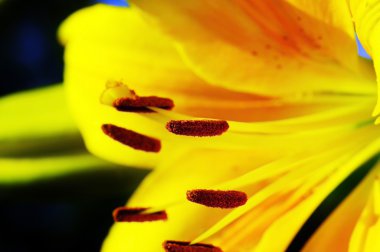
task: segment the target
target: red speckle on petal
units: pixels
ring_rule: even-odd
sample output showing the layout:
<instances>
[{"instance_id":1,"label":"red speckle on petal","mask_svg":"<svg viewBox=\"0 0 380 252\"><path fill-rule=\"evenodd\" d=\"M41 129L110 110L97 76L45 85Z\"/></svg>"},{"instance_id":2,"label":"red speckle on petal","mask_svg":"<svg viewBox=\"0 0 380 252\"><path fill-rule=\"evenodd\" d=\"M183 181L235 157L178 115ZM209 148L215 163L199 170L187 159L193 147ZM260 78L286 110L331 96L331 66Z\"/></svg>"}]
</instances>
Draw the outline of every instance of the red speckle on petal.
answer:
<instances>
[{"instance_id":1,"label":"red speckle on petal","mask_svg":"<svg viewBox=\"0 0 380 252\"><path fill-rule=\"evenodd\" d=\"M251 53L253 56L257 56L258 54L258 52L256 51L251 51Z\"/></svg>"}]
</instances>

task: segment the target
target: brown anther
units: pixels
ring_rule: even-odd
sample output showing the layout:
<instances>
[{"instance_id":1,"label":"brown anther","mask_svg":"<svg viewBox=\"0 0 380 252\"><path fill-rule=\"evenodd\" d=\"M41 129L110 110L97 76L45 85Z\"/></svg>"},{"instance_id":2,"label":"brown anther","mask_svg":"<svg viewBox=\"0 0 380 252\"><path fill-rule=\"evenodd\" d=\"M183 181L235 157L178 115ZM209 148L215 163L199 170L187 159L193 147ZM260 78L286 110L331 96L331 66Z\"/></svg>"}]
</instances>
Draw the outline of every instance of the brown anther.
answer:
<instances>
[{"instance_id":1,"label":"brown anther","mask_svg":"<svg viewBox=\"0 0 380 252\"><path fill-rule=\"evenodd\" d=\"M144 135L138 133L131 130L126 129L110 124L105 124L101 126L103 132L111 138L123 144L138 150L142 150L148 152L159 152L161 148L161 144L160 140Z\"/></svg>"},{"instance_id":2,"label":"brown anther","mask_svg":"<svg viewBox=\"0 0 380 252\"><path fill-rule=\"evenodd\" d=\"M113 212L113 218L115 222L146 222L157 221L162 220L163 221L167 220L167 214L165 211L161 211L150 213L145 213L143 212L149 208L141 208L121 207L117 207Z\"/></svg>"},{"instance_id":3,"label":"brown anther","mask_svg":"<svg viewBox=\"0 0 380 252\"><path fill-rule=\"evenodd\" d=\"M229 126L227 121L219 120L170 120L166 125L167 130L173 133L178 135L193 136L203 137L208 136L217 136L222 134L228 130Z\"/></svg>"},{"instance_id":4,"label":"brown anther","mask_svg":"<svg viewBox=\"0 0 380 252\"><path fill-rule=\"evenodd\" d=\"M124 97L116 99L113 103L113 105L117 110L127 112L141 112L145 113L150 112L155 112L147 107L154 107L163 109L167 110L171 110L174 106L174 102L171 99L154 96L140 97L135 94L134 91L130 91L133 93L132 97Z\"/></svg>"},{"instance_id":5,"label":"brown anther","mask_svg":"<svg viewBox=\"0 0 380 252\"><path fill-rule=\"evenodd\" d=\"M222 250L218 247L216 247L210 244L204 244L202 243L192 244L190 246L190 242L176 241L165 241L163 244L163 248L164 248L166 252L222 252Z\"/></svg>"},{"instance_id":6,"label":"brown anther","mask_svg":"<svg viewBox=\"0 0 380 252\"><path fill-rule=\"evenodd\" d=\"M198 189L192 190L187 191L187 199L192 202L200 204L208 207L223 208L235 208L244 205L247 201L247 197L246 193L239 191L229 190L225 191L219 190L215 190Z\"/></svg>"}]
</instances>

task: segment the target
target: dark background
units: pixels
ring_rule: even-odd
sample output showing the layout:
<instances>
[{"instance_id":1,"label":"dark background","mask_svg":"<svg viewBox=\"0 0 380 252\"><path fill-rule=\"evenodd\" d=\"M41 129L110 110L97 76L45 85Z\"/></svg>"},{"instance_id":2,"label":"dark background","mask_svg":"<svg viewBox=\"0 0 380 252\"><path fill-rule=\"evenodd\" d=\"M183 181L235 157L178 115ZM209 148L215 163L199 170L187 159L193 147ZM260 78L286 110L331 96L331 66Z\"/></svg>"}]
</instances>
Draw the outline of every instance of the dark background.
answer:
<instances>
[{"instance_id":1,"label":"dark background","mask_svg":"<svg viewBox=\"0 0 380 252\"><path fill-rule=\"evenodd\" d=\"M101 1L89 0L51 0L47 1L39 0L5 0L0 3L0 96L22 90L57 83L62 81L63 57L63 49L59 44L56 37L56 32L59 25L64 19L76 10L93 4L97 2L105 2L109 4L120 5L126 4L121 0L105 0Z\"/></svg>"},{"instance_id":2,"label":"dark background","mask_svg":"<svg viewBox=\"0 0 380 252\"><path fill-rule=\"evenodd\" d=\"M130 169L124 169L104 162L105 169L101 169L67 175L52 179L41 179L25 184L14 184L0 185L0 252L10 252L49 251L53 252L68 251L81 251L85 252L98 251L112 224L112 211L115 207L125 204L127 199L147 172L142 170ZM101 1L79 0L6 0L0 4L0 96L19 91L62 82L63 62L63 49L56 40L56 32L59 25L64 19L76 10ZM125 5L121 0L114 1L102 1L112 4ZM78 149L84 150L83 144L79 142Z\"/></svg>"}]
</instances>

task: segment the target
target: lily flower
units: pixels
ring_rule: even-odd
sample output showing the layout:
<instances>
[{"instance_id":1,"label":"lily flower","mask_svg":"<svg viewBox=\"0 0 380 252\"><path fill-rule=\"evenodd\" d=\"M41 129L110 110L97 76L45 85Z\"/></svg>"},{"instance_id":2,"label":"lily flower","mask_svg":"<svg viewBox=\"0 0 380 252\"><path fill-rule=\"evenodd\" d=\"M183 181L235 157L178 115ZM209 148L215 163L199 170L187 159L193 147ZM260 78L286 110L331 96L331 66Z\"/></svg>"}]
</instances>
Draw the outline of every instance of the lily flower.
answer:
<instances>
[{"instance_id":1,"label":"lily flower","mask_svg":"<svg viewBox=\"0 0 380 252\"><path fill-rule=\"evenodd\" d=\"M285 251L319 205L367 162L371 164L361 185L371 184L379 170L376 160L380 150L379 129L372 114L376 116L376 74L379 34L379 1L239 1L154 1L135 0L130 8L120 8L102 5L93 6L73 14L60 28L59 35L65 47L65 86L70 106L88 149L97 156L117 163L142 167L155 168L137 190L125 207L115 209L114 216L116 221L104 243L102 251ZM353 235L356 244L364 240L366 233L360 223L366 223L367 213L376 214L372 207L378 201L369 199L357 228ZM357 56L355 30L376 64ZM306 246L311 251L319 251L319 240ZM345 245L335 240L335 251L345 251ZM321 235L328 236L333 230L326 228ZM363 190L369 198L370 190Z\"/></svg>"}]
</instances>

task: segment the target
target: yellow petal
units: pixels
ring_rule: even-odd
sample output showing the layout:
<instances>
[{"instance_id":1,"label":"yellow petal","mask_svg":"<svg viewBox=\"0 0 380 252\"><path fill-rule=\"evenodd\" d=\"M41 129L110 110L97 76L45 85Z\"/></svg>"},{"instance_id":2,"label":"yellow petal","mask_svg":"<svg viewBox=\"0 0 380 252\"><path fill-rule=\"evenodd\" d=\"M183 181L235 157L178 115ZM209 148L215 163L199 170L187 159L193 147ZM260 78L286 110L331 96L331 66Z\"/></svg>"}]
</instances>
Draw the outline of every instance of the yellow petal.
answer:
<instances>
[{"instance_id":1,"label":"yellow petal","mask_svg":"<svg viewBox=\"0 0 380 252\"><path fill-rule=\"evenodd\" d=\"M185 65L173 46L172 42L146 23L133 8L120 8L98 5L78 12L71 17L60 28L60 39L66 46L66 62L65 81L70 104L85 138L87 145L92 152L113 161L141 166L150 166L157 160L150 155L138 154L130 158L136 152L127 150L116 143L106 152L101 143L105 141L110 144L99 130L101 123L115 123L119 120L107 119L104 113L109 110L99 108L99 99L105 88L106 83L111 80L121 80L140 95L157 95L173 99L176 105L174 111L197 117L205 117L243 121L263 121L281 119L303 115L321 111L349 102L343 97L336 97L326 102L323 97L293 97L289 99L278 99L232 91L206 83L194 75ZM138 127L137 122L128 119L129 128ZM127 116L123 115L122 122L127 122Z\"/></svg>"},{"instance_id":2,"label":"yellow petal","mask_svg":"<svg viewBox=\"0 0 380 252\"><path fill-rule=\"evenodd\" d=\"M366 161L373 157L379 150L380 146L380 141L377 141L365 147L341 166L336 172L332 173L322 185L317 187L314 193L315 195L310 197L292 211L290 211L283 217L277 220L266 232L266 236L260 243L259 248L262 249L257 251L268 251L268 248L277 248L281 251L285 249L293 237L291 232L292 230L294 235L298 229L300 224L304 222L323 199L330 193L350 174L358 167ZM278 244L273 244L273 242L275 235L281 233L286 230L288 230L283 236Z\"/></svg>"},{"instance_id":3,"label":"yellow petal","mask_svg":"<svg viewBox=\"0 0 380 252\"><path fill-rule=\"evenodd\" d=\"M189 240L194 239L199 233L204 231L217 220L229 212L228 210L212 209L192 203L186 202L186 191L191 189L208 188L220 183L229 178L232 178L246 172L253 167L262 165L273 158L270 153L262 152L258 152L255 158L250 157L247 152L236 151L230 152L202 149L204 150L193 151L172 156L172 159L167 161L166 165L156 170L144 181L128 204L131 206L165 206L168 213L168 221L164 222L138 223L116 223L111 230L109 235L104 243L102 251L108 251L112 252L123 251L159 251L160 247L164 240L170 239ZM208 163L212 163L218 170L209 169Z\"/></svg>"},{"instance_id":4,"label":"yellow petal","mask_svg":"<svg viewBox=\"0 0 380 252\"><path fill-rule=\"evenodd\" d=\"M349 246L349 252L370 251L377 251L380 249L380 245L378 237L380 229L379 217L380 197L380 190L379 177L374 178L369 182L373 182L372 187L372 191L368 187L367 193L368 198L367 202L355 227L353 230Z\"/></svg>"},{"instance_id":5,"label":"yellow petal","mask_svg":"<svg viewBox=\"0 0 380 252\"><path fill-rule=\"evenodd\" d=\"M231 251L239 245L246 249L251 249L256 246L259 251L283 251L307 218L319 204L339 183L359 165L379 150L379 141L363 148L374 135L362 132L345 138L349 144L341 146L334 144L330 147L319 148L329 150L324 153L320 151L313 158L300 159L308 153L297 150L293 159L281 152L259 148L254 151L214 151L203 149L179 155L173 154L171 159L166 161L165 167L161 167L148 177L130 201L128 206L163 208L168 210L169 221L157 223L117 223L112 229L103 246L103 251L122 251L134 249L141 251L156 251L163 241L169 239L202 241L209 242ZM195 188L232 189L239 188L247 192L251 197L247 204L234 210L221 212L193 206L184 200L186 190ZM209 169L210 162L216 169ZM294 146L299 141L290 141ZM256 239L246 240L253 235ZM365 134L369 138L361 139ZM274 236L277 242L273 244Z\"/></svg>"},{"instance_id":6,"label":"yellow petal","mask_svg":"<svg viewBox=\"0 0 380 252\"><path fill-rule=\"evenodd\" d=\"M343 164L338 166L337 172L331 168L339 164L334 164L331 158L323 158L317 162L311 160L297 168L293 167L289 172L282 175L274 182L270 183L268 187L261 191L253 195L246 205L233 211L200 237L195 240L197 242L202 241L212 235L211 241L218 241L222 244L227 244L231 250L235 247L242 243L249 248L255 247L259 251L284 251L289 243L303 223L323 199L352 171L365 160L373 155L379 149L379 141L365 148L361 151L351 158L344 160ZM297 188L297 183L309 179L318 181L318 179L321 175L326 178L321 180L321 185L315 185L303 182L305 184L311 186L299 190L304 193L311 189L312 195L306 195L306 199L302 199L303 194L297 193L298 197L302 196L300 202L295 206L291 203L294 198L290 199L289 206L284 198L280 198L277 204L269 203L269 206L265 206L260 209L260 204L270 196L276 197L280 192L285 194L293 187ZM244 219L240 222L238 218L244 214L253 214L254 219L260 219L263 214L260 212L268 213L268 219L255 228L250 229L253 234L248 231L240 235L235 235L239 228L231 230L231 226L226 226L234 221L241 226L241 223L247 223ZM262 236L261 239L246 241L238 240L253 236ZM320 175L309 173L314 170L313 165L320 167L317 171L322 172ZM298 171L306 178L298 177L301 175L295 175ZM334 156L344 158L343 154L338 154ZM244 230L250 228L249 224ZM272 243L275 238L277 243ZM232 234L231 238L227 235ZM352 152L353 149L349 147Z\"/></svg>"},{"instance_id":7,"label":"yellow petal","mask_svg":"<svg viewBox=\"0 0 380 252\"><path fill-rule=\"evenodd\" d=\"M269 95L288 95L324 92L365 93L374 93L374 75L369 64L360 60L357 55L353 27L350 34L347 30L350 19L348 8L345 4L331 4L327 1L313 1L313 4L300 4L305 1L276 1L220 1L216 3L212 1L197 1L174 3L170 0L166 0L159 3L148 1L132 1L153 17L151 21L157 23L177 41L177 47L188 64L198 75L209 82L229 89ZM337 50L337 45L344 45Z\"/></svg>"},{"instance_id":8,"label":"yellow petal","mask_svg":"<svg viewBox=\"0 0 380 252\"><path fill-rule=\"evenodd\" d=\"M153 125L147 120L136 114L121 113L112 108L100 103L100 97L106 87L106 83L113 80L123 80L133 89L137 84L139 95L158 95L150 93L146 94L142 88L152 83L163 83L174 86L174 80L181 78L187 79L186 74L182 75L181 67L177 67L178 58L166 39L162 36L144 24L137 14L126 9L103 5L96 5L73 14L61 27L59 34L62 42L66 45L65 52L66 67L65 72L65 85L70 106L81 131L88 149L93 153L114 162L136 166L152 167L157 161L159 155L136 151L109 138L101 132L101 125L109 123L124 127L142 134L156 131L157 125ZM168 78L170 73L178 78ZM147 125L148 129L143 125Z\"/></svg>"},{"instance_id":9,"label":"yellow petal","mask_svg":"<svg viewBox=\"0 0 380 252\"><path fill-rule=\"evenodd\" d=\"M321 13L330 13L331 9L312 11L306 7L281 2L277 5L267 2L254 3L222 1L216 5L208 1L179 2L176 6L165 0L159 5L142 1L136 3L152 15L145 20L133 9L121 9L99 5L76 13L63 24L60 33L62 42L66 45L65 59L66 63L65 81L71 107L88 147L93 153L115 162L147 167L159 164L158 169L144 183L129 203L132 206L167 208L170 221L138 224L116 223L103 246L103 251L156 251L165 239L196 240L210 239L218 244L233 244L240 239L246 240L250 232L258 234L254 246L261 251L283 251L308 217L323 199L347 176L364 161L379 151L379 141L369 144L378 133L368 116L373 99L374 89L373 74L369 65L359 61L352 37L344 25L327 20ZM231 212L212 210L193 205L184 199L185 191L197 187L218 187L218 185L242 186L254 197L244 206ZM172 98L179 104L173 112L154 108L155 114L123 113L110 106L112 99L99 100L103 93L108 97L118 97L119 89L107 90L105 84L112 80L125 83L127 87L122 87L121 93L128 96L129 89L135 89L139 95L157 95ZM165 122L174 119L194 119L194 116L265 122L231 122L229 131L216 138L194 138L170 134L165 128ZM114 124L162 140L163 148L159 154L138 152L106 137L100 130L101 124ZM237 226L242 225L239 219L252 212L248 219L263 213L263 224L250 226L248 232L225 241L219 234L237 221ZM325 158L318 156L318 162L291 169L295 163L286 163L281 168L275 160L305 160L326 150L335 150L345 142L337 157ZM176 48L172 46L172 41L154 29L157 21L176 42ZM267 163L275 165L270 175L262 173ZM342 51L332 51L332 43L343 43ZM244 115L248 111L259 112L264 115L250 117ZM272 117L264 114L274 108L277 114ZM283 234L277 244L272 243L279 233ZM265 212L272 203L276 206ZM341 17L345 25L347 15ZM219 169L210 169L209 163ZM288 117L306 115L292 119ZM191 221L195 215L198 221ZM343 61L343 53L348 61Z\"/></svg>"},{"instance_id":10,"label":"yellow petal","mask_svg":"<svg viewBox=\"0 0 380 252\"><path fill-rule=\"evenodd\" d=\"M194 116L241 120L268 120L285 118L328 109L337 104L344 104L350 101L342 97L323 103L321 98L302 99L281 100L238 92L231 92L208 84L196 77L185 65L171 44L170 40L144 22L144 21L134 9L98 5L77 12L63 24L60 30L61 41L66 45L65 58L66 65L65 74L65 84L71 109L82 133L88 148L93 153L114 162L136 166L151 167L162 159L160 155L135 151L105 136L100 129L102 124L114 124L162 140L165 124L165 120L158 123L153 122L151 118L135 114L118 112L111 107L101 104L99 100L106 87L106 83L113 80L121 80L140 95L157 95L172 98L176 104L175 111ZM165 143L162 153L168 153Z\"/></svg>"},{"instance_id":11,"label":"yellow petal","mask_svg":"<svg viewBox=\"0 0 380 252\"><path fill-rule=\"evenodd\" d=\"M361 225L357 222L369 196L368 193L370 190L375 177L379 170L380 167L378 163L365 178L334 211L323 223L313 235L304 248L303 251L342 251L372 251L370 250L363 250L362 244L355 242L359 239L352 239L353 229L357 230L355 236L359 236Z\"/></svg>"}]
</instances>

